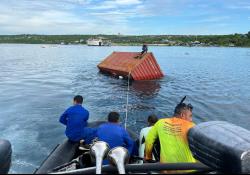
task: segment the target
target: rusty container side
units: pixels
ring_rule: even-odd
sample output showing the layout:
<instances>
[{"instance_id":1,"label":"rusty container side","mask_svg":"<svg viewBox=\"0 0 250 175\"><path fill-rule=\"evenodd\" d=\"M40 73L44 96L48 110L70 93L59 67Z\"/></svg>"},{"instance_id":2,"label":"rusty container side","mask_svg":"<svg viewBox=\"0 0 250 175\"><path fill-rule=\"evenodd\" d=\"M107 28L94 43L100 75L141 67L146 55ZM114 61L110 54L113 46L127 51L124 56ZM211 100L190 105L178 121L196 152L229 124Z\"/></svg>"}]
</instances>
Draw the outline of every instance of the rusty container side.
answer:
<instances>
[{"instance_id":1,"label":"rusty container side","mask_svg":"<svg viewBox=\"0 0 250 175\"><path fill-rule=\"evenodd\" d=\"M134 80L149 80L162 78L164 76L152 53L148 53L150 54L147 54L140 64L136 66L134 70L132 72L132 76Z\"/></svg>"},{"instance_id":2,"label":"rusty container side","mask_svg":"<svg viewBox=\"0 0 250 175\"><path fill-rule=\"evenodd\" d=\"M127 76L132 69L133 71L134 66L138 64L142 60L138 59L133 59L140 53L134 52L114 52L104 60L98 65L98 67L100 70L105 69L109 69L114 71L118 71L127 72Z\"/></svg>"},{"instance_id":3,"label":"rusty container side","mask_svg":"<svg viewBox=\"0 0 250 175\"><path fill-rule=\"evenodd\" d=\"M155 58L152 52L152 59L153 65L157 66L156 67L157 77L161 77L159 78L164 77L164 75L160 68L160 67Z\"/></svg>"}]
</instances>

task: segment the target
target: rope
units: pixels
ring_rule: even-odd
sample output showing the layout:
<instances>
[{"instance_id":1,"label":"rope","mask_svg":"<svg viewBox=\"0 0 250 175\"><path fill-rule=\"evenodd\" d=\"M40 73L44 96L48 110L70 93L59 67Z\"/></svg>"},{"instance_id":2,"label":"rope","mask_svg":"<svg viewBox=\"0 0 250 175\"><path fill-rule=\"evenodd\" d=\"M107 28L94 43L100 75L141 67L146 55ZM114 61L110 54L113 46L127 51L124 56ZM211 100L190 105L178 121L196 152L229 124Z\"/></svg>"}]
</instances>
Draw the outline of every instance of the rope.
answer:
<instances>
[{"instance_id":1,"label":"rope","mask_svg":"<svg viewBox=\"0 0 250 175\"><path fill-rule=\"evenodd\" d=\"M128 80L127 93L127 97L126 101L127 99L126 104L126 111L125 124L124 123L125 130L127 128L127 124L128 114L128 102L130 87L129 86L129 82L131 74L132 68L133 68L140 64L140 63L139 61L136 65L131 68L132 67L129 67L130 71L128 75Z\"/></svg>"},{"instance_id":2,"label":"rope","mask_svg":"<svg viewBox=\"0 0 250 175\"><path fill-rule=\"evenodd\" d=\"M129 86L129 82L131 74L132 68L136 67L140 62L139 61L136 65L131 68L130 66L129 68L130 70L128 76L128 80L127 93L127 97L126 101L127 99L126 104L126 111L125 124L124 123L125 130L127 128L127 124L128 114L128 102L130 87Z\"/></svg>"},{"instance_id":3,"label":"rope","mask_svg":"<svg viewBox=\"0 0 250 175\"><path fill-rule=\"evenodd\" d=\"M125 124L125 130L127 128L127 124L128 114L128 105L129 91L130 89L129 84L130 76L131 72L130 71L128 75L128 79L127 92L126 105L126 111Z\"/></svg>"}]
</instances>

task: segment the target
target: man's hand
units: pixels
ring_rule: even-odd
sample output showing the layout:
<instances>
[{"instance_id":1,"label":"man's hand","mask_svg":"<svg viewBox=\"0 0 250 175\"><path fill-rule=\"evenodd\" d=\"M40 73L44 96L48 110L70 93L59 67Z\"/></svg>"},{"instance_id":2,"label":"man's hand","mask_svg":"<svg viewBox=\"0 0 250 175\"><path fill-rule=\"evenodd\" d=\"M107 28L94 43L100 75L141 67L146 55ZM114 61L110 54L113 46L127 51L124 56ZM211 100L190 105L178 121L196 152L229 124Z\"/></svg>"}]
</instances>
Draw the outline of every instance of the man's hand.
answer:
<instances>
[{"instance_id":1,"label":"man's hand","mask_svg":"<svg viewBox=\"0 0 250 175\"><path fill-rule=\"evenodd\" d=\"M148 160L144 159L143 162L146 163L156 163L156 161L151 159L146 159Z\"/></svg>"}]
</instances>

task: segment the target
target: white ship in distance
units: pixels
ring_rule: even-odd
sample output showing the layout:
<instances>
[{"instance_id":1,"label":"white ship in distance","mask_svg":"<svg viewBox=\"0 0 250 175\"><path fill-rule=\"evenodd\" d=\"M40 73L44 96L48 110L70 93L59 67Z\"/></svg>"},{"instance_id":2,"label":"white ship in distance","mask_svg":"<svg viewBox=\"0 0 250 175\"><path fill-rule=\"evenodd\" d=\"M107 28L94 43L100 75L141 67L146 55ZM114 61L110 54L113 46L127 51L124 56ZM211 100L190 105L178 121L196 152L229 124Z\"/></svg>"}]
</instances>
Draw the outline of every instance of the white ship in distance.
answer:
<instances>
[{"instance_id":1,"label":"white ship in distance","mask_svg":"<svg viewBox=\"0 0 250 175\"><path fill-rule=\"evenodd\" d=\"M97 38L89 38L87 41L87 45L90 46L111 46L111 41L101 37Z\"/></svg>"}]
</instances>

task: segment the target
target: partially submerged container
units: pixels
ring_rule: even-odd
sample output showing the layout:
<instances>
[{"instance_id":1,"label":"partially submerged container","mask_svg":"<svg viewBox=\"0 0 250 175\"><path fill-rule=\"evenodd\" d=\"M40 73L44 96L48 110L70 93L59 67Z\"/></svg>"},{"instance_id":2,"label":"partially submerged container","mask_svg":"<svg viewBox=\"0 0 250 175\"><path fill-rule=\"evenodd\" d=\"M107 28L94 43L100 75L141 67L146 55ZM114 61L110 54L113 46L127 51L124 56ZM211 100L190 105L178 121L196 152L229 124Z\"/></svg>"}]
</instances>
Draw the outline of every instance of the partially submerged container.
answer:
<instances>
[{"instance_id":1,"label":"partially submerged container","mask_svg":"<svg viewBox=\"0 0 250 175\"><path fill-rule=\"evenodd\" d=\"M101 72L108 73L112 75L118 76L129 77L130 79L137 80L148 80L159 79L163 77L164 75L159 66L153 54L151 53L146 53L142 55L138 52L114 52L110 55L98 65L98 69L99 68Z\"/></svg>"}]
</instances>

